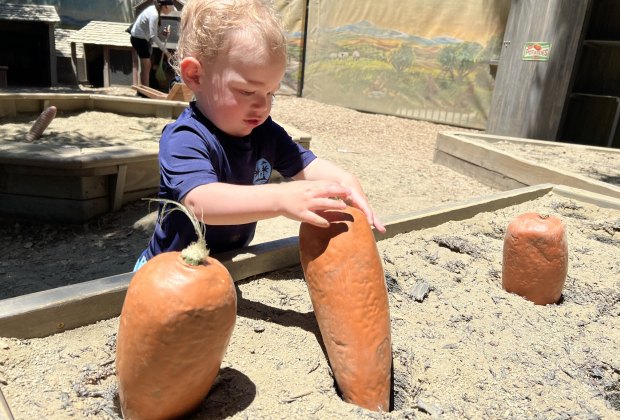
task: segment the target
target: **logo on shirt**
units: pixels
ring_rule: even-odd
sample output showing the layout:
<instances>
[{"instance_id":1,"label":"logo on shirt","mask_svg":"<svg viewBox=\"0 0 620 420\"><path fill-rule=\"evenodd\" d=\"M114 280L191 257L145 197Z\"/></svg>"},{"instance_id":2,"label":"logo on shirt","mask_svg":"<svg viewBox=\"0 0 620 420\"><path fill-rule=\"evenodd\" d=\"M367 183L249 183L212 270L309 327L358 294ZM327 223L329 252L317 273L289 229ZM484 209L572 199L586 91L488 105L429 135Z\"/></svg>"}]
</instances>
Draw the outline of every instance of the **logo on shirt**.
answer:
<instances>
[{"instance_id":1,"label":"logo on shirt","mask_svg":"<svg viewBox=\"0 0 620 420\"><path fill-rule=\"evenodd\" d=\"M269 162L266 159L262 158L257 161L254 174L253 185L264 184L268 182L272 172L272 168Z\"/></svg>"}]
</instances>

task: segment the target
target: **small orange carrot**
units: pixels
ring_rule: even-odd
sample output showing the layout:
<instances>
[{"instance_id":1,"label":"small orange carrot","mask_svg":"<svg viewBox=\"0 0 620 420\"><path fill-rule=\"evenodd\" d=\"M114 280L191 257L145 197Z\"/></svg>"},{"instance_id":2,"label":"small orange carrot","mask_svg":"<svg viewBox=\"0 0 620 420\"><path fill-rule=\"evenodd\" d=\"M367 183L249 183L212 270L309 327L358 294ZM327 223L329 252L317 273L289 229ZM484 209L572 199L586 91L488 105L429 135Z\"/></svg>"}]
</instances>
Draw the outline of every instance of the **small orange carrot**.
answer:
<instances>
[{"instance_id":1,"label":"small orange carrot","mask_svg":"<svg viewBox=\"0 0 620 420\"><path fill-rule=\"evenodd\" d=\"M511 222L508 226L504 239L502 273L502 285L506 291L520 295L536 304L543 305L557 302L561 296L568 269L568 244L564 224L560 219L554 216L541 215L537 213L524 213Z\"/></svg>"}]
</instances>

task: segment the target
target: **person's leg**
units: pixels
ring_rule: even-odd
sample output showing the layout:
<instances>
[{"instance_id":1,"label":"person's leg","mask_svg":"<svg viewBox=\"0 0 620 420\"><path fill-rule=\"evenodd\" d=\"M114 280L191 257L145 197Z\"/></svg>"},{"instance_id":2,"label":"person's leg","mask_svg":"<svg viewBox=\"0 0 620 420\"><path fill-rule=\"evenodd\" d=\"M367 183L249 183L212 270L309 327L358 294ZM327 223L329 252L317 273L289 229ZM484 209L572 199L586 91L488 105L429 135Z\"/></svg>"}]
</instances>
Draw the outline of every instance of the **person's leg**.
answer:
<instances>
[{"instance_id":1,"label":"person's leg","mask_svg":"<svg viewBox=\"0 0 620 420\"><path fill-rule=\"evenodd\" d=\"M151 62L150 58L140 58L140 83L145 86L149 86L149 79L151 68Z\"/></svg>"},{"instance_id":2,"label":"person's leg","mask_svg":"<svg viewBox=\"0 0 620 420\"><path fill-rule=\"evenodd\" d=\"M140 65L140 84L145 86L149 86L150 73L151 69L151 49L150 45L147 40L142 39L131 36L130 41L132 45L136 51L139 57Z\"/></svg>"}]
</instances>

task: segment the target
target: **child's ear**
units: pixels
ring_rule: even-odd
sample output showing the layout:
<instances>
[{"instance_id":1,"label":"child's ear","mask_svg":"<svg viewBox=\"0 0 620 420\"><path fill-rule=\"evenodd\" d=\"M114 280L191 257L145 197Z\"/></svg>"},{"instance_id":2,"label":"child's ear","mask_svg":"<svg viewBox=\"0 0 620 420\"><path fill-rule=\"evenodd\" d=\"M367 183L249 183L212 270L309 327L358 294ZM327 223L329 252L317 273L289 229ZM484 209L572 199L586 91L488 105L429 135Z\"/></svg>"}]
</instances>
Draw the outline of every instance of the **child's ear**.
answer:
<instances>
[{"instance_id":1,"label":"child's ear","mask_svg":"<svg viewBox=\"0 0 620 420\"><path fill-rule=\"evenodd\" d=\"M202 75L203 75L202 67L199 61L192 57L187 57L182 60L180 64L180 70L181 76L184 82L190 90L194 91L199 89Z\"/></svg>"}]
</instances>

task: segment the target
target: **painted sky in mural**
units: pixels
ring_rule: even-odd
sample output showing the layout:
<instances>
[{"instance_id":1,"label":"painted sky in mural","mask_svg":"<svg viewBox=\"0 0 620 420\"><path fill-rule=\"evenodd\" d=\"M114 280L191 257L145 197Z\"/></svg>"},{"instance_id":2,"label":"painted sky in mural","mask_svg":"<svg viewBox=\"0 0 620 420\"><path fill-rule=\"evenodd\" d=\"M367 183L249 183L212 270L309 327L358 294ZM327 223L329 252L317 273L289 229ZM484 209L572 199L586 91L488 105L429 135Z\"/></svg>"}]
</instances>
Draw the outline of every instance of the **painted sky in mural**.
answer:
<instances>
[{"instance_id":1,"label":"painted sky in mural","mask_svg":"<svg viewBox=\"0 0 620 420\"><path fill-rule=\"evenodd\" d=\"M318 24L322 27L338 27L357 22L366 21L370 22L373 26L392 29L396 31L415 34L428 38L444 36L448 33L453 37L458 39L483 43L493 36L495 32L502 29L507 16L509 0L482 0L474 1L452 0L401 0L359 1L353 2L341 0L333 0L325 1L309 0L320 18Z\"/></svg>"}]
</instances>

